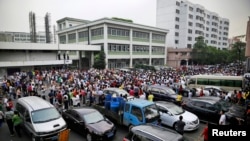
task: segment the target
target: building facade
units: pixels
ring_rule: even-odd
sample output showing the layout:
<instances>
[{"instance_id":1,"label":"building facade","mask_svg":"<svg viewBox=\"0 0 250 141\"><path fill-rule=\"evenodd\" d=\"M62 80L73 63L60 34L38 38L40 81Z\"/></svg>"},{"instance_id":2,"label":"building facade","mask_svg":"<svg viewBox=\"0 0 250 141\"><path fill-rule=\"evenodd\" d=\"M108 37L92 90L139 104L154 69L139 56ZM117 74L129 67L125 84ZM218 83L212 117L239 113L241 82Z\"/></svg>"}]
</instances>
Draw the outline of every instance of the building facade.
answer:
<instances>
[{"instance_id":1,"label":"building facade","mask_svg":"<svg viewBox=\"0 0 250 141\"><path fill-rule=\"evenodd\" d=\"M186 66L192 65L191 59L191 55L190 55L192 51L192 49L188 48L168 48L167 51L168 56L167 57L167 64L169 67L178 68L182 68L180 67L185 66L188 67Z\"/></svg>"},{"instance_id":2,"label":"building facade","mask_svg":"<svg viewBox=\"0 0 250 141\"><path fill-rule=\"evenodd\" d=\"M162 28L169 29L169 32L167 40L167 46L175 48L192 48L198 36L204 36L205 42L208 46L213 46L219 49L225 49L229 47L228 39L229 27L229 19L223 18L216 13L208 10L204 7L198 4L192 3L186 0L157 0L157 9L156 22L156 26Z\"/></svg>"},{"instance_id":3,"label":"building facade","mask_svg":"<svg viewBox=\"0 0 250 141\"><path fill-rule=\"evenodd\" d=\"M66 17L57 21L58 31L57 29L58 41L62 44L79 44L96 45L100 45L106 56L106 68L121 68L132 67L137 64L158 65L166 65L166 42L168 31L169 30L165 29L137 24L123 20L112 19L108 18L104 18L93 21L82 20Z\"/></svg>"},{"instance_id":4,"label":"building facade","mask_svg":"<svg viewBox=\"0 0 250 141\"><path fill-rule=\"evenodd\" d=\"M30 33L26 32L0 32L0 41L3 42L12 42L25 43L29 43L31 42ZM36 35L36 39L37 43L46 43L46 39L45 32L37 32ZM50 39L53 40L53 38ZM52 42L53 44L53 41Z\"/></svg>"},{"instance_id":5,"label":"building facade","mask_svg":"<svg viewBox=\"0 0 250 141\"><path fill-rule=\"evenodd\" d=\"M93 64L94 56L93 57L94 52L99 52L102 47L94 45L72 44L55 44L33 43L26 43L4 42L0 42L0 77L4 75L12 75L13 72L28 71L39 69L50 69L67 67L81 69L86 69L90 68ZM87 56L76 54L75 51L79 52L83 52L83 54L88 54ZM68 57L64 59L63 54L67 55Z\"/></svg>"}]
</instances>

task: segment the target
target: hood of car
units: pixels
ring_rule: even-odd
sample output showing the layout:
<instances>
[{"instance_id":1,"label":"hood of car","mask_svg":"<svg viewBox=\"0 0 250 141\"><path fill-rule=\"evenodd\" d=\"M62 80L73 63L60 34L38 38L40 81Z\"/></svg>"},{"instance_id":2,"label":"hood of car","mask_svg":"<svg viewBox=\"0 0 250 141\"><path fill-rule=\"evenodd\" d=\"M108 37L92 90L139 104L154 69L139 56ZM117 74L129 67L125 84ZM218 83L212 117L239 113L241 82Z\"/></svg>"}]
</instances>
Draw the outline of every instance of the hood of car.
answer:
<instances>
[{"instance_id":1,"label":"hood of car","mask_svg":"<svg viewBox=\"0 0 250 141\"><path fill-rule=\"evenodd\" d=\"M236 117L244 119L245 115L245 110L247 110L243 107L238 105L232 105L228 110L228 112L226 112L226 115L232 117Z\"/></svg>"},{"instance_id":2,"label":"hood of car","mask_svg":"<svg viewBox=\"0 0 250 141\"><path fill-rule=\"evenodd\" d=\"M192 122L198 119L198 117L194 114L190 112L185 110L185 112L181 115L183 116L183 120L188 122Z\"/></svg>"},{"instance_id":3,"label":"hood of car","mask_svg":"<svg viewBox=\"0 0 250 141\"><path fill-rule=\"evenodd\" d=\"M101 121L96 123L94 123L88 124L89 130L96 133L102 134L106 132L107 131L111 130L113 128L114 124L112 122L104 120Z\"/></svg>"}]
</instances>

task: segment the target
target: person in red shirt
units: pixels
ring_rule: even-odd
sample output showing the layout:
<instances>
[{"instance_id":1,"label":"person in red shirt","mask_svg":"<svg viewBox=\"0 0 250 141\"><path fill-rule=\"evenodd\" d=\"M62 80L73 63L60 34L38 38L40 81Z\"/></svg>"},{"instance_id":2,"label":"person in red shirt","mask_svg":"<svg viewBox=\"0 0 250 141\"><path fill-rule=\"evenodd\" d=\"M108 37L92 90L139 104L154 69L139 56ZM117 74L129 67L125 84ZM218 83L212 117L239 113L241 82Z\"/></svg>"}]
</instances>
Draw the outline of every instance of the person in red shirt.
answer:
<instances>
[{"instance_id":1,"label":"person in red shirt","mask_svg":"<svg viewBox=\"0 0 250 141\"><path fill-rule=\"evenodd\" d=\"M208 141L208 123L207 121L205 128L204 127L202 134L201 132L201 136L203 136L204 141Z\"/></svg>"},{"instance_id":2,"label":"person in red shirt","mask_svg":"<svg viewBox=\"0 0 250 141\"><path fill-rule=\"evenodd\" d=\"M239 91L237 94L237 104L241 104L242 96L242 91Z\"/></svg>"},{"instance_id":3,"label":"person in red shirt","mask_svg":"<svg viewBox=\"0 0 250 141\"><path fill-rule=\"evenodd\" d=\"M135 92L133 87L131 87L129 91L130 96L134 96L134 94Z\"/></svg>"}]
</instances>

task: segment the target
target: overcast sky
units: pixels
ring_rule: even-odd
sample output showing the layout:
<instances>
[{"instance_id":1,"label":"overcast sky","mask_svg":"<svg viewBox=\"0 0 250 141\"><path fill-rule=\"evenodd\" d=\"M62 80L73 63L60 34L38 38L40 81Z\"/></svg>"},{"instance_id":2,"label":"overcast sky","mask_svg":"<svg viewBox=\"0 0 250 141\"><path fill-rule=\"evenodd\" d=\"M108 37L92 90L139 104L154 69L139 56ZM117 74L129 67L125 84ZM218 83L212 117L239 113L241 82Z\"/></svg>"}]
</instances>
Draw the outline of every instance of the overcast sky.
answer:
<instances>
[{"instance_id":1,"label":"overcast sky","mask_svg":"<svg viewBox=\"0 0 250 141\"><path fill-rule=\"evenodd\" d=\"M35 13L37 18L37 27L38 31L44 31L44 17L47 12L51 14L52 25L56 25L56 21L62 18L67 17L77 18L81 19L90 20L95 20L106 17L110 18L115 17L130 19L135 23L152 26L156 26L156 0L0 0L0 31L23 32L29 32L29 12L31 11ZM246 34L246 27L250 14L250 0L188 0L195 4L199 4L203 6L210 11L218 13L220 17L227 18L230 20L229 38L230 37Z\"/></svg>"}]
</instances>

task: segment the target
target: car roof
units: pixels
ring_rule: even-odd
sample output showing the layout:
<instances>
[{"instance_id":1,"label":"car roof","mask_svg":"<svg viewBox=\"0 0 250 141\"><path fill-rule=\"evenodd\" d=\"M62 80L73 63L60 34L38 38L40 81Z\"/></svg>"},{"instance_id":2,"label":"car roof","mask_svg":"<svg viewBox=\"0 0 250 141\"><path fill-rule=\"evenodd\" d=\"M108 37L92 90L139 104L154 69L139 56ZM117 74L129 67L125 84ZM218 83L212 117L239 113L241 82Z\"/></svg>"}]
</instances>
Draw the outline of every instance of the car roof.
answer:
<instances>
[{"instance_id":1,"label":"car roof","mask_svg":"<svg viewBox=\"0 0 250 141\"><path fill-rule=\"evenodd\" d=\"M201 101L206 102L211 104L215 104L216 102L220 101L220 98L216 97L205 96L201 97L196 97L191 99L191 101Z\"/></svg>"},{"instance_id":2,"label":"car roof","mask_svg":"<svg viewBox=\"0 0 250 141\"><path fill-rule=\"evenodd\" d=\"M79 108L71 109L73 110L80 114L86 114L94 112L98 112L96 109L84 107Z\"/></svg>"},{"instance_id":3,"label":"car roof","mask_svg":"<svg viewBox=\"0 0 250 141\"><path fill-rule=\"evenodd\" d=\"M166 86L158 85L150 85L148 88L152 87L165 89L171 89L172 91L172 88Z\"/></svg>"},{"instance_id":4,"label":"car roof","mask_svg":"<svg viewBox=\"0 0 250 141\"><path fill-rule=\"evenodd\" d=\"M27 96L29 97L25 97L19 98L17 102L21 104L21 103L25 105L28 108L33 110L37 110L46 108L55 107L47 101L39 97L35 96Z\"/></svg>"},{"instance_id":5,"label":"car roof","mask_svg":"<svg viewBox=\"0 0 250 141\"><path fill-rule=\"evenodd\" d=\"M139 107L144 107L154 104L154 102L142 99L134 99L132 100L131 100L125 103L127 103L133 105L135 105Z\"/></svg>"},{"instance_id":6,"label":"car roof","mask_svg":"<svg viewBox=\"0 0 250 141\"><path fill-rule=\"evenodd\" d=\"M171 102L163 101L156 101L155 102L157 105L161 105L168 108L173 106L177 106L177 105Z\"/></svg>"},{"instance_id":7,"label":"car roof","mask_svg":"<svg viewBox=\"0 0 250 141\"><path fill-rule=\"evenodd\" d=\"M173 140L181 138L182 136L175 131L174 130L163 127L162 127L155 125L149 124L145 124L143 125L139 125L132 128L131 131L136 134L145 133L149 134L157 138L163 139L161 140L163 141L173 141Z\"/></svg>"}]
</instances>

